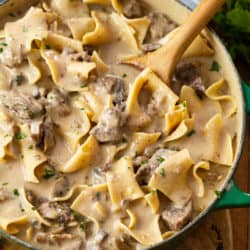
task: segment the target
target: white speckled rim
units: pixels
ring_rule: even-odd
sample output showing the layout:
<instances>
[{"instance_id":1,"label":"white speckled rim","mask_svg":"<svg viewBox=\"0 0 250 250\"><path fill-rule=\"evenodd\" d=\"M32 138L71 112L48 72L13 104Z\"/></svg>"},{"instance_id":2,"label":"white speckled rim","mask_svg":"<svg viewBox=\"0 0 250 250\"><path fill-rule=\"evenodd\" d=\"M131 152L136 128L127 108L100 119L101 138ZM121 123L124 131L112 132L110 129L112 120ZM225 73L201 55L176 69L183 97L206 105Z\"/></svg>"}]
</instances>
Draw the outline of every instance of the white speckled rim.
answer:
<instances>
[{"instance_id":1,"label":"white speckled rim","mask_svg":"<svg viewBox=\"0 0 250 250\"><path fill-rule=\"evenodd\" d=\"M180 231L176 234L166 240L159 243L152 247L148 248L148 250L164 250L171 249L176 242L182 238L202 220L209 212L213 210L215 204L219 198L212 203L203 211L191 222L187 225ZM239 139L239 146L237 152L235 161L230 173L227 178L225 182L224 186L222 190L225 191L230 183L234 174L240 159L244 143L245 136L246 120L246 113L244 112L245 108L244 96L242 87L240 83L240 78L238 73L235 67L233 67L235 76L237 76L237 82L240 86L241 102L243 112L242 117L242 125L241 129L242 131L241 135ZM6 233L0 229L0 237L3 237L11 241L28 249L39 250L39 249L34 247L30 244L22 241L15 237ZM190 9L193 9L197 4L200 0L177 0L186 6ZM232 60L229 54L226 50L224 46L222 45L224 51L227 55L227 59L232 66L233 64ZM222 44L222 43L216 34L212 32L217 43ZM8 2L10 0L0 0L0 6ZM169 0L162 0L167 1Z\"/></svg>"}]
</instances>

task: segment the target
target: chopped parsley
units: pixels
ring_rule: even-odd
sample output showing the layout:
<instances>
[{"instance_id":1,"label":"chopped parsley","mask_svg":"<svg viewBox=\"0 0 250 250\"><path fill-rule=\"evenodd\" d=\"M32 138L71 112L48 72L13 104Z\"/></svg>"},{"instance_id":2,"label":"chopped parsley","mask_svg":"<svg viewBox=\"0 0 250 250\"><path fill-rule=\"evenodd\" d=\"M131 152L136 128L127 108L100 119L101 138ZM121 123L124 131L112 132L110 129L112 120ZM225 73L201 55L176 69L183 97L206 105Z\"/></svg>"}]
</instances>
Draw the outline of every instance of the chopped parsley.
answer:
<instances>
[{"instance_id":1,"label":"chopped parsley","mask_svg":"<svg viewBox=\"0 0 250 250\"><path fill-rule=\"evenodd\" d=\"M18 189L15 188L13 191L13 193L15 196L19 196L19 192Z\"/></svg>"},{"instance_id":2,"label":"chopped parsley","mask_svg":"<svg viewBox=\"0 0 250 250\"><path fill-rule=\"evenodd\" d=\"M24 79L24 76L22 74L18 74L18 76L17 74L14 80L18 85L20 85Z\"/></svg>"},{"instance_id":3,"label":"chopped parsley","mask_svg":"<svg viewBox=\"0 0 250 250\"><path fill-rule=\"evenodd\" d=\"M21 208L21 210L20 208L21 212L25 212L25 209Z\"/></svg>"},{"instance_id":4,"label":"chopped parsley","mask_svg":"<svg viewBox=\"0 0 250 250\"><path fill-rule=\"evenodd\" d=\"M0 46L6 46L4 47L8 46L8 44L4 42L2 42L1 41Z\"/></svg>"},{"instance_id":5,"label":"chopped parsley","mask_svg":"<svg viewBox=\"0 0 250 250\"><path fill-rule=\"evenodd\" d=\"M185 108L187 107L187 102L185 101L184 101L179 104Z\"/></svg>"},{"instance_id":6,"label":"chopped parsley","mask_svg":"<svg viewBox=\"0 0 250 250\"><path fill-rule=\"evenodd\" d=\"M2 53L3 52L3 48L0 47L0 53Z\"/></svg>"},{"instance_id":7,"label":"chopped parsley","mask_svg":"<svg viewBox=\"0 0 250 250\"><path fill-rule=\"evenodd\" d=\"M95 195L97 200L101 199L100 198L100 192L96 192L96 194Z\"/></svg>"},{"instance_id":8,"label":"chopped parsley","mask_svg":"<svg viewBox=\"0 0 250 250\"><path fill-rule=\"evenodd\" d=\"M212 63L210 70L210 71L214 71L219 72L220 70L220 66L217 61L214 60Z\"/></svg>"},{"instance_id":9,"label":"chopped parsley","mask_svg":"<svg viewBox=\"0 0 250 250\"><path fill-rule=\"evenodd\" d=\"M23 31L24 32L28 32L28 27L27 26L23 26L22 32Z\"/></svg>"},{"instance_id":10,"label":"chopped parsley","mask_svg":"<svg viewBox=\"0 0 250 250\"><path fill-rule=\"evenodd\" d=\"M72 213L72 214L75 220L76 219L77 220L79 216L79 213L78 212L73 210Z\"/></svg>"},{"instance_id":11,"label":"chopped parsley","mask_svg":"<svg viewBox=\"0 0 250 250\"><path fill-rule=\"evenodd\" d=\"M9 134L5 134L4 137L5 138L9 136Z\"/></svg>"},{"instance_id":12,"label":"chopped parsley","mask_svg":"<svg viewBox=\"0 0 250 250\"><path fill-rule=\"evenodd\" d=\"M196 132L193 128L192 130L188 132L187 136L190 137L196 133Z\"/></svg>"},{"instance_id":13,"label":"chopped parsley","mask_svg":"<svg viewBox=\"0 0 250 250\"><path fill-rule=\"evenodd\" d=\"M35 211L36 209L36 207L32 207L32 210Z\"/></svg>"},{"instance_id":14,"label":"chopped parsley","mask_svg":"<svg viewBox=\"0 0 250 250\"><path fill-rule=\"evenodd\" d=\"M214 192L217 197L220 198L222 193L220 192L222 191L215 190Z\"/></svg>"},{"instance_id":15,"label":"chopped parsley","mask_svg":"<svg viewBox=\"0 0 250 250\"><path fill-rule=\"evenodd\" d=\"M49 168L45 168L45 173L44 177L43 175L44 179L49 179L55 176L55 171L53 169Z\"/></svg>"},{"instance_id":16,"label":"chopped parsley","mask_svg":"<svg viewBox=\"0 0 250 250\"><path fill-rule=\"evenodd\" d=\"M165 161L165 158L164 158L160 156L160 157L157 158L157 160L160 164L161 163Z\"/></svg>"},{"instance_id":17,"label":"chopped parsley","mask_svg":"<svg viewBox=\"0 0 250 250\"><path fill-rule=\"evenodd\" d=\"M153 189L149 192L153 195L156 193L156 189Z\"/></svg>"},{"instance_id":18,"label":"chopped parsley","mask_svg":"<svg viewBox=\"0 0 250 250\"><path fill-rule=\"evenodd\" d=\"M142 161L140 166L143 166L148 163L148 160L143 160L145 161Z\"/></svg>"},{"instance_id":19,"label":"chopped parsley","mask_svg":"<svg viewBox=\"0 0 250 250\"><path fill-rule=\"evenodd\" d=\"M86 229L86 222L82 221L82 223L81 221L79 226L81 230L85 231Z\"/></svg>"},{"instance_id":20,"label":"chopped parsley","mask_svg":"<svg viewBox=\"0 0 250 250\"><path fill-rule=\"evenodd\" d=\"M15 135L15 137L18 141L19 140L25 139L27 136L25 133L19 132Z\"/></svg>"},{"instance_id":21,"label":"chopped parsley","mask_svg":"<svg viewBox=\"0 0 250 250\"><path fill-rule=\"evenodd\" d=\"M33 149L33 145L29 145L28 148L28 149L32 150L30 149Z\"/></svg>"},{"instance_id":22,"label":"chopped parsley","mask_svg":"<svg viewBox=\"0 0 250 250\"><path fill-rule=\"evenodd\" d=\"M82 111L84 111L86 109L83 107L79 109Z\"/></svg>"},{"instance_id":23,"label":"chopped parsley","mask_svg":"<svg viewBox=\"0 0 250 250\"><path fill-rule=\"evenodd\" d=\"M30 119L34 119L36 115L33 111L29 111L29 115Z\"/></svg>"},{"instance_id":24,"label":"chopped parsley","mask_svg":"<svg viewBox=\"0 0 250 250\"><path fill-rule=\"evenodd\" d=\"M48 51L49 50L51 49L51 46L48 44L46 44L45 47Z\"/></svg>"},{"instance_id":25,"label":"chopped parsley","mask_svg":"<svg viewBox=\"0 0 250 250\"><path fill-rule=\"evenodd\" d=\"M130 168L132 167L128 166L128 170L132 169Z\"/></svg>"},{"instance_id":26,"label":"chopped parsley","mask_svg":"<svg viewBox=\"0 0 250 250\"><path fill-rule=\"evenodd\" d=\"M3 184L2 182L2 186L7 186L8 184L8 182L4 182Z\"/></svg>"},{"instance_id":27,"label":"chopped parsley","mask_svg":"<svg viewBox=\"0 0 250 250\"><path fill-rule=\"evenodd\" d=\"M121 76L124 78L128 77L127 76L127 74L125 73Z\"/></svg>"},{"instance_id":28,"label":"chopped parsley","mask_svg":"<svg viewBox=\"0 0 250 250\"><path fill-rule=\"evenodd\" d=\"M159 174L164 177L165 175L165 170L166 169L162 168L159 170Z\"/></svg>"}]
</instances>

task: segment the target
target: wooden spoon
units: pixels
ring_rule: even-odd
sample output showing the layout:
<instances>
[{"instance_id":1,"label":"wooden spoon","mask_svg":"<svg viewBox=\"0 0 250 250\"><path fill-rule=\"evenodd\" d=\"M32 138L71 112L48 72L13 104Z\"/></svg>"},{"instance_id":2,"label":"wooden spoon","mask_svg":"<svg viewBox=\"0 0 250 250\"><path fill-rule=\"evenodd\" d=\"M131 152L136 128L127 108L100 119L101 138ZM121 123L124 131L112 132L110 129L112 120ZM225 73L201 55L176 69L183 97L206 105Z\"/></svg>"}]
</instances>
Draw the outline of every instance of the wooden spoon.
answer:
<instances>
[{"instance_id":1,"label":"wooden spoon","mask_svg":"<svg viewBox=\"0 0 250 250\"><path fill-rule=\"evenodd\" d=\"M189 17L186 21L178 30L174 36L163 46L159 49L155 51L142 56L138 56L126 59L121 63L129 64L137 67L141 69L148 67L161 77L163 81L170 85L172 76L177 64L180 60L185 51L193 41L215 14L222 6L226 0L202 0L195 10Z\"/></svg>"}]
</instances>

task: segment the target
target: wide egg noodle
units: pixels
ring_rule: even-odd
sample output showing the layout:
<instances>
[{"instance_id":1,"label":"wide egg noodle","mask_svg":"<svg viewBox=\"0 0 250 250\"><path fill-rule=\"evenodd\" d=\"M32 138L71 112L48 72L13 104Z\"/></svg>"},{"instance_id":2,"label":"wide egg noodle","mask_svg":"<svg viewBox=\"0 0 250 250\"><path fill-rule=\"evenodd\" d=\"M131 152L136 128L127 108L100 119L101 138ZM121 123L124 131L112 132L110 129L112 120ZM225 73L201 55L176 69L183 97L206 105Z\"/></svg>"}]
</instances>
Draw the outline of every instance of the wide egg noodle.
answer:
<instances>
[{"instance_id":1,"label":"wide egg noodle","mask_svg":"<svg viewBox=\"0 0 250 250\"><path fill-rule=\"evenodd\" d=\"M89 165L91 161L94 156L98 151L99 146L98 143L95 138L92 135L87 138L87 140L81 145L80 145L72 157L62 166L61 171L65 173L71 173L83 168L89 167Z\"/></svg>"},{"instance_id":2,"label":"wide egg noodle","mask_svg":"<svg viewBox=\"0 0 250 250\"><path fill-rule=\"evenodd\" d=\"M209 162L203 161L201 161L199 162L193 166L191 182L190 180L189 184L192 189L194 194L198 197L204 197L205 193L205 188L204 181L198 172L203 170L204 171L208 171L210 170L210 166Z\"/></svg>"},{"instance_id":3,"label":"wide egg noodle","mask_svg":"<svg viewBox=\"0 0 250 250\"><path fill-rule=\"evenodd\" d=\"M133 127L140 127L148 125L151 121L150 117L143 111L138 102L138 98L139 94L143 87L145 87L152 92L152 96L153 96L155 100L159 100L161 103L161 112L164 112L164 114L174 109L175 104L178 100L178 98L166 84L159 78L148 68L139 74L130 88L126 108L126 112L129 116L129 125Z\"/></svg>"},{"instance_id":4,"label":"wide egg noodle","mask_svg":"<svg viewBox=\"0 0 250 250\"><path fill-rule=\"evenodd\" d=\"M4 28L6 43L8 44L8 48L6 48L2 54L2 58L6 57L4 52L12 54L12 59L8 64L12 64L21 63L22 55L27 53L31 50L32 46L32 42L36 40L40 41L48 37L48 26L46 13L44 13L40 8L31 7L30 9L24 17L16 22L6 23ZM6 61L0 60L4 63Z\"/></svg>"},{"instance_id":5,"label":"wide egg noodle","mask_svg":"<svg viewBox=\"0 0 250 250\"><path fill-rule=\"evenodd\" d=\"M150 180L149 185L151 188L156 189L160 191L172 201L177 204L181 206L185 205L191 197L192 193L191 189L187 186L187 179L188 173L194 162L193 161L187 149L183 150L178 152L169 157L168 159L161 163L159 167L154 171L153 175Z\"/></svg>"},{"instance_id":6,"label":"wide egg noodle","mask_svg":"<svg viewBox=\"0 0 250 250\"><path fill-rule=\"evenodd\" d=\"M226 94L222 94L220 93L220 89L226 84L224 79L222 79L214 83L208 87L205 93L210 99L224 103L227 103L224 108L224 114L226 118L231 116L236 113L237 109L237 105L234 96Z\"/></svg>"},{"instance_id":7,"label":"wide egg noodle","mask_svg":"<svg viewBox=\"0 0 250 250\"><path fill-rule=\"evenodd\" d=\"M83 91L84 89L82 88L83 82L87 80L91 71L92 71L96 68L96 64L92 62L84 62L74 61L70 59L67 55L61 54L55 51L47 50L42 49L41 52L42 57L44 58L49 67L54 83L60 87L66 90L71 91Z\"/></svg>"},{"instance_id":8,"label":"wide egg noodle","mask_svg":"<svg viewBox=\"0 0 250 250\"><path fill-rule=\"evenodd\" d=\"M20 229L20 227L25 226L28 222L28 217L25 215L24 215L17 218L8 218L0 216L0 228L4 230L8 233L14 235L19 233Z\"/></svg>"},{"instance_id":9,"label":"wide egg noodle","mask_svg":"<svg viewBox=\"0 0 250 250\"><path fill-rule=\"evenodd\" d=\"M66 19L70 18L85 17L89 16L89 11L88 6L83 2L85 1L80 1L58 0L51 0L50 6L52 10L59 14L60 16L61 17Z\"/></svg>"},{"instance_id":10,"label":"wide egg noodle","mask_svg":"<svg viewBox=\"0 0 250 250\"><path fill-rule=\"evenodd\" d=\"M159 226L159 215L152 212L151 208L150 207L145 200L144 198L138 200L131 203L128 208L129 216L131 220L132 217L133 222L129 221L129 223L127 223L123 221L121 221L121 228L132 237L138 241L140 243L145 246L149 246L153 245L162 240L162 238Z\"/></svg>"},{"instance_id":11,"label":"wide egg noodle","mask_svg":"<svg viewBox=\"0 0 250 250\"><path fill-rule=\"evenodd\" d=\"M21 154L21 158L23 163L23 168L24 180L28 182L36 183L40 183L39 182L38 176L37 176L44 167L45 164L46 166L47 159L46 155L38 148L36 147L34 142L31 137L30 130L27 124L25 124L21 126L21 132L24 138L19 141Z\"/></svg>"},{"instance_id":12,"label":"wide egg noodle","mask_svg":"<svg viewBox=\"0 0 250 250\"><path fill-rule=\"evenodd\" d=\"M134 176L134 172L131 157L127 156L125 156L113 164L111 170L106 173L108 188L112 203L113 210L115 211L119 210L122 204L121 204L123 200L133 200L138 199L144 196L144 194L140 187L136 181Z\"/></svg>"},{"instance_id":13,"label":"wide egg noodle","mask_svg":"<svg viewBox=\"0 0 250 250\"><path fill-rule=\"evenodd\" d=\"M106 215L102 212L105 210L108 211L108 206L106 198L108 194L107 191L107 184L100 184L102 185L98 185L86 188L80 194L74 201L71 207L71 209L72 209L85 216L92 221L93 221L97 229L100 229L100 221L104 219L105 219Z\"/></svg>"}]
</instances>

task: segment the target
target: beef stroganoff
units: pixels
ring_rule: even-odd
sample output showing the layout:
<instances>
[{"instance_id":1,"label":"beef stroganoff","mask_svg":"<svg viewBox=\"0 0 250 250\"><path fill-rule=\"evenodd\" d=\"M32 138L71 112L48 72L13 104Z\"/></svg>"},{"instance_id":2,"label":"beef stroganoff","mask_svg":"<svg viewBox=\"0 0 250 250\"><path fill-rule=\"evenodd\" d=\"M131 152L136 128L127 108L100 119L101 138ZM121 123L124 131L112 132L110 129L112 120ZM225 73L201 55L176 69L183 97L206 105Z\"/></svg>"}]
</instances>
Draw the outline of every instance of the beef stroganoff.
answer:
<instances>
[{"instance_id":1,"label":"beef stroganoff","mask_svg":"<svg viewBox=\"0 0 250 250\"><path fill-rule=\"evenodd\" d=\"M25 12L11 13L0 32L0 228L41 249L86 250L99 249L145 249L175 234L207 207L217 196L234 160L237 123L237 103L221 71L222 66L216 59L215 51L204 33L198 36L186 51L176 68L171 84L167 86L149 67L141 71L131 67L121 64L122 59L156 50L169 41L178 29L178 25L165 14L152 10L148 2L132 0L50 0L33 5Z\"/></svg>"}]
</instances>

